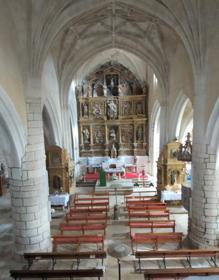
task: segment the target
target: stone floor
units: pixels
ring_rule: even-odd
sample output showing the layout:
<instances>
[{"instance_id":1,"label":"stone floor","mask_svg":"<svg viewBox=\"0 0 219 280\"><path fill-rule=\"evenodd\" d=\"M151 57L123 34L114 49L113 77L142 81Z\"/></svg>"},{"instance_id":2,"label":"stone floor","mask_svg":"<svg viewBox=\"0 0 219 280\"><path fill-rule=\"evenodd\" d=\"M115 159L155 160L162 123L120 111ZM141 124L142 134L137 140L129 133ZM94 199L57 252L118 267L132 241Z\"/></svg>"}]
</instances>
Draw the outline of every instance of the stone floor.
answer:
<instances>
[{"instance_id":1,"label":"stone floor","mask_svg":"<svg viewBox=\"0 0 219 280\"><path fill-rule=\"evenodd\" d=\"M5 280L11 279L9 276L9 269L19 269L25 266L27 264L22 260L13 258L13 245L12 222L10 208L10 196L8 192L7 194L0 198L0 272L1 270L0 279ZM118 241L130 246L129 231L127 224L127 217L121 206L120 219L118 220L113 220L113 207L111 207L111 212L110 213L111 219L109 219L106 237L105 248L114 241ZM171 215L171 219L175 219L177 223L176 231L182 231L186 237L187 231L187 214L184 208L180 206L170 206ZM134 272L134 267L133 256L131 255L121 261L121 265L122 279L130 280L134 279L137 280L143 279L143 275ZM114 258L108 255L106 260L104 262L105 273L103 279L104 280L118 279L118 268L117 259ZM59 225L63 220L65 211L57 209L51 223L51 230L52 234L59 234ZM91 262L83 261L81 263L81 267L101 267L101 262L95 261ZM72 263L67 261L58 261L56 267L57 268L71 268ZM48 268L52 264L49 262L40 262L33 267L38 268ZM71 251L73 247L65 245L65 247L58 249L61 250L67 250ZM122 197L118 197L118 202L123 205ZM111 206L115 203L115 200L111 199ZM162 248L175 248L168 246L162 246ZM151 267L155 267L156 263L151 263ZM145 249L150 249L149 246Z\"/></svg>"},{"instance_id":2,"label":"stone floor","mask_svg":"<svg viewBox=\"0 0 219 280\"><path fill-rule=\"evenodd\" d=\"M26 263L21 259L13 258L13 242L12 225L10 201L10 196L8 192L2 197L0 197L0 272L0 279L5 280L11 279L9 275L10 269L20 269L26 266ZM120 242L129 246L130 248L129 229L127 223L127 215L123 208L124 204L122 198L118 196L117 200L120 205L120 220L113 220L113 206L115 203L115 198L111 198L110 202L111 208L106 235L105 248L114 242ZM99 267L105 269L103 280L107 280L118 279L118 265L117 260L108 254L103 267L100 261L95 260L87 262L86 260L81 261L80 267L83 268ZM183 232L184 238L183 247L187 247L186 237L187 231L187 222L188 216L186 210L181 206L169 206L171 218L176 220L176 232ZM122 279L131 280L144 280L143 274L136 273L134 270L134 257L131 255L121 260L121 271ZM59 234L59 225L63 220L66 210L56 209L51 222L51 230L52 234ZM56 265L56 269L71 268L72 266L72 261L58 261ZM51 263L47 261L42 261L33 265L33 268L47 268L51 267ZM68 245L59 248L60 251L72 251L73 247ZM158 263L152 261L147 263L147 268L156 268ZM174 249L176 245L172 245L162 245L159 249ZM219 279L219 277L209 277L187 278L190 279ZM170 267L176 267L176 262L169 263ZM204 264L199 262L194 265L201 266ZM151 249L150 244L143 249Z\"/></svg>"}]
</instances>

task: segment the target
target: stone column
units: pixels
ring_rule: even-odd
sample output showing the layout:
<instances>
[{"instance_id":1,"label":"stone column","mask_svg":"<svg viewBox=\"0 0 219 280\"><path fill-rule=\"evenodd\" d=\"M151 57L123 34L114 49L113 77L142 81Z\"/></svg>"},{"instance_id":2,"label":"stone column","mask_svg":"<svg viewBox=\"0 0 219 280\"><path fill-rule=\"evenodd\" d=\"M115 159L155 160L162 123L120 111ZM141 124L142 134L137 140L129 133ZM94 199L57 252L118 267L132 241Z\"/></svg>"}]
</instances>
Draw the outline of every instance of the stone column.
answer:
<instances>
[{"instance_id":1,"label":"stone column","mask_svg":"<svg viewBox=\"0 0 219 280\"><path fill-rule=\"evenodd\" d=\"M14 226L15 253L20 254L24 252L39 251L45 251L49 250L51 246L50 235L50 219L48 199L48 178L45 163L45 156L43 132L41 98L30 98L26 100L27 112L27 141L25 153L21 163L21 168L11 168L10 173L10 187L12 203L12 215Z\"/></svg>"},{"instance_id":2,"label":"stone column","mask_svg":"<svg viewBox=\"0 0 219 280\"><path fill-rule=\"evenodd\" d=\"M193 169L191 209L189 215L189 241L196 247L201 247L218 246L219 211L219 175L216 169L216 154L218 153L205 142L205 116L207 92L206 85L206 78L207 76L205 72L200 72L195 78L194 114L194 124L192 166Z\"/></svg>"},{"instance_id":3,"label":"stone column","mask_svg":"<svg viewBox=\"0 0 219 280\"><path fill-rule=\"evenodd\" d=\"M219 190L218 186L219 182L219 175L216 171L216 153L210 150L208 145L202 145L195 143L193 147L193 183L191 206L189 218L189 238L192 244L196 247L201 247L218 246L218 236L219 218L218 220L219 212Z\"/></svg>"}]
</instances>

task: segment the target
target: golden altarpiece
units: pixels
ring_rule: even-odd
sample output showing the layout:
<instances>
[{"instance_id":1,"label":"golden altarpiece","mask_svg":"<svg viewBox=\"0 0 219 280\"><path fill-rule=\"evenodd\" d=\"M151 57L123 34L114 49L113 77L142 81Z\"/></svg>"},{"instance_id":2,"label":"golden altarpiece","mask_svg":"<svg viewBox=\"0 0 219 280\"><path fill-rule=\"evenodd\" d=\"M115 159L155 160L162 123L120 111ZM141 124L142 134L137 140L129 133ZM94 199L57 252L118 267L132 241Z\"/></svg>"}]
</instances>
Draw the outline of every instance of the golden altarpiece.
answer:
<instances>
[{"instance_id":1,"label":"golden altarpiece","mask_svg":"<svg viewBox=\"0 0 219 280\"><path fill-rule=\"evenodd\" d=\"M61 148L58 146L52 146L48 147L46 152L47 156L47 166L49 181L49 192L52 193L72 193L74 190L74 167L73 163L68 154L66 150Z\"/></svg>"},{"instance_id":2,"label":"golden altarpiece","mask_svg":"<svg viewBox=\"0 0 219 280\"><path fill-rule=\"evenodd\" d=\"M185 179L185 174L186 166L185 162L177 160L177 153L181 144L182 143L175 141L173 141L165 145L163 151L161 152L157 162L157 187L159 190L163 190L167 189L172 190L180 190L181 188L182 183L184 183Z\"/></svg>"},{"instance_id":3,"label":"golden altarpiece","mask_svg":"<svg viewBox=\"0 0 219 280\"><path fill-rule=\"evenodd\" d=\"M140 83L129 70L119 64L115 64L107 63L100 68L84 80L81 86L77 87L78 106L79 118L80 144L80 156L84 157L91 156L114 156L131 155L135 156L140 155L147 155L148 124L147 117L147 86Z\"/></svg>"}]
</instances>

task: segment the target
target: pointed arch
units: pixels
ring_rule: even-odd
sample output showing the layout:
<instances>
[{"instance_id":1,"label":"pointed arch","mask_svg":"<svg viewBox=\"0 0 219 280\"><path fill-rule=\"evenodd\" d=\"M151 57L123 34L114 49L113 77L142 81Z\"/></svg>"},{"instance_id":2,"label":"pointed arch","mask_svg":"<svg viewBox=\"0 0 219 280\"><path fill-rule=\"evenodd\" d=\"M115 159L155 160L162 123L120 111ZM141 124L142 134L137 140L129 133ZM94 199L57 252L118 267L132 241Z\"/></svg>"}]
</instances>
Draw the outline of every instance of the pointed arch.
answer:
<instances>
[{"instance_id":1,"label":"pointed arch","mask_svg":"<svg viewBox=\"0 0 219 280\"><path fill-rule=\"evenodd\" d=\"M150 145L149 148L149 152L151 163L151 174L154 176L156 176L156 160L158 159L159 153L159 148L160 140L159 133L160 127L159 129L160 119L160 115L161 107L159 102L157 100L154 104L151 114L150 120L149 137L149 141Z\"/></svg>"},{"instance_id":2,"label":"pointed arch","mask_svg":"<svg viewBox=\"0 0 219 280\"><path fill-rule=\"evenodd\" d=\"M54 145L58 145L58 146L62 147L61 130L61 126L57 117L56 111L55 108L55 104L53 104L53 100L52 99L47 97L44 104L44 107L43 112L45 109L49 117L49 119L48 119L51 126L50 129L50 135L51 135L54 142Z\"/></svg>"},{"instance_id":3,"label":"pointed arch","mask_svg":"<svg viewBox=\"0 0 219 280\"><path fill-rule=\"evenodd\" d=\"M209 149L215 152L216 151L219 149L219 140L218 142L219 136L219 97L216 102L210 117L209 120L206 132L206 141L208 145L209 143Z\"/></svg>"},{"instance_id":4,"label":"pointed arch","mask_svg":"<svg viewBox=\"0 0 219 280\"><path fill-rule=\"evenodd\" d=\"M8 164L15 167L20 167L22 157L23 157L25 151L26 139L26 132L24 128L23 124L19 115L17 112L15 107L11 100L6 93L2 87L0 85L0 127L2 127L2 131L4 131L7 138L8 143L12 149L11 151L7 151L11 154L10 164L9 162Z\"/></svg>"},{"instance_id":5,"label":"pointed arch","mask_svg":"<svg viewBox=\"0 0 219 280\"><path fill-rule=\"evenodd\" d=\"M170 126L169 139L170 141L174 139L175 138L179 139L185 133L182 131L182 127L183 115L187 106L190 102L190 100L187 96L180 92L180 93L177 97L171 113L170 120ZM188 113L190 113L190 119L193 118L193 111ZM191 120L187 120L188 123ZM186 127L183 128L186 129Z\"/></svg>"}]
</instances>

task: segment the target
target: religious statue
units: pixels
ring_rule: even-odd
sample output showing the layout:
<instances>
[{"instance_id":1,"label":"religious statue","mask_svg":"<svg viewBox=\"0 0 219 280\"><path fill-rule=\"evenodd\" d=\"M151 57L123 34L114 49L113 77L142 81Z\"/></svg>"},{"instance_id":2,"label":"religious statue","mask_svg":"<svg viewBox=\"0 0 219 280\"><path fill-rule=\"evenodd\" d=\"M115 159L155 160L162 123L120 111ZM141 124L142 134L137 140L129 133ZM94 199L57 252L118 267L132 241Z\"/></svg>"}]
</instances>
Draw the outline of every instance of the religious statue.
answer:
<instances>
[{"instance_id":1,"label":"religious statue","mask_svg":"<svg viewBox=\"0 0 219 280\"><path fill-rule=\"evenodd\" d=\"M112 140L116 140L116 133L114 128L110 129L109 136L111 141Z\"/></svg>"},{"instance_id":2,"label":"religious statue","mask_svg":"<svg viewBox=\"0 0 219 280\"><path fill-rule=\"evenodd\" d=\"M110 153L111 157L112 158L116 158L117 156L117 150L114 143L113 144L111 150L111 155Z\"/></svg>"},{"instance_id":3,"label":"religious statue","mask_svg":"<svg viewBox=\"0 0 219 280\"><path fill-rule=\"evenodd\" d=\"M117 107L116 102L115 104L113 100L110 100L108 104L108 117L111 119L113 119L117 117Z\"/></svg>"},{"instance_id":4,"label":"religious statue","mask_svg":"<svg viewBox=\"0 0 219 280\"><path fill-rule=\"evenodd\" d=\"M89 104L85 103L83 105L83 116L85 117L86 116L87 118L88 114L88 105Z\"/></svg>"},{"instance_id":5,"label":"religious statue","mask_svg":"<svg viewBox=\"0 0 219 280\"><path fill-rule=\"evenodd\" d=\"M99 117L102 113L101 108L99 103L94 103L93 106L93 115L96 115L94 116Z\"/></svg>"},{"instance_id":6,"label":"religious statue","mask_svg":"<svg viewBox=\"0 0 219 280\"><path fill-rule=\"evenodd\" d=\"M130 102L124 102L123 105L123 114L126 115L130 115L131 111L130 113L131 109L131 106Z\"/></svg>"},{"instance_id":7,"label":"religious statue","mask_svg":"<svg viewBox=\"0 0 219 280\"><path fill-rule=\"evenodd\" d=\"M122 95L120 96L125 95L129 95L131 94L129 84L128 85L127 81L122 82L120 85L119 83L118 89L119 95Z\"/></svg>"},{"instance_id":8,"label":"religious statue","mask_svg":"<svg viewBox=\"0 0 219 280\"><path fill-rule=\"evenodd\" d=\"M136 134L136 140L139 141L143 140L143 130L142 126L138 126Z\"/></svg>"},{"instance_id":9,"label":"religious statue","mask_svg":"<svg viewBox=\"0 0 219 280\"><path fill-rule=\"evenodd\" d=\"M88 144L90 139L89 140L90 136L90 133L88 129L89 128L84 128L83 133L83 140L84 144Z\"/></svg>"},{"instance_id":10,"label":"religious statue","mask_svg":"<svg viewBox=\"0 0 219 280\"><path fill-rule=\"evenodd\" d=\"M96 129L95 136L95 142L96 144L100 144L104 143L104 136L101 130L99 128L97 131Z\"/></svg>"}]
</instances>

